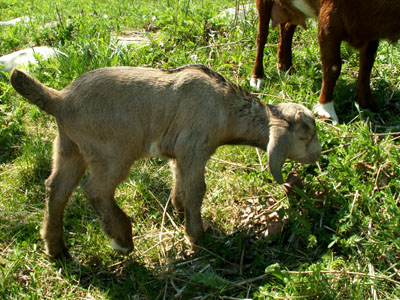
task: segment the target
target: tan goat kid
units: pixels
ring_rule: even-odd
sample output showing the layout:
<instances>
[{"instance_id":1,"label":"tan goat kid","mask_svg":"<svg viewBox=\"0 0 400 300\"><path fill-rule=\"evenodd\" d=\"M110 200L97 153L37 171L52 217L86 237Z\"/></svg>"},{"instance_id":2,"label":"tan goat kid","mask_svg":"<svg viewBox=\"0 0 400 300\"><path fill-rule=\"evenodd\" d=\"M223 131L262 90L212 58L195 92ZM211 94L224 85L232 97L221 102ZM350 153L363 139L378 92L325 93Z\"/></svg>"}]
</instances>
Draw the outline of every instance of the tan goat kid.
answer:
<instances>
[{"instance_id":1,"label":"tan goat kid","mask_svg":"<svg viewBox=\"0 0 400 300\"><path fill-rule=\"evenodd\" d=\"M89 175L82 185L83 191L97 212L103 229L112 240L112 248L127 254L133 249L131 221L119 207L114 200L115 189L128 175L131 166L138 158L159 155L169 158L172 166L174 183L172 193L172 202L177 211L185 213L185 233L193 245L204 232L201 216L202 201L206 188L204 175L206 162L219 146L226 144L248 144L268 151L270 172L278 183L284 183L281 172L282 165L287 157L302 163L314 163L320 155L321 150L316 131L314 116L309 110L298 104L267 105L249 93L202 65L190 65L171 71L147 68L119 67L97 69L82 75L60 92L47 87L28 75L16 69L11 73L11 83L18 93L54 117L57 121L59 133L54 143L52 173L46 181L47 195L46 209L41 234L46 244L47 252L54 257L67 253L63 237L63 214L70 194L80 181L86 169L90 169Z\"/></svg>"}]
</instances>

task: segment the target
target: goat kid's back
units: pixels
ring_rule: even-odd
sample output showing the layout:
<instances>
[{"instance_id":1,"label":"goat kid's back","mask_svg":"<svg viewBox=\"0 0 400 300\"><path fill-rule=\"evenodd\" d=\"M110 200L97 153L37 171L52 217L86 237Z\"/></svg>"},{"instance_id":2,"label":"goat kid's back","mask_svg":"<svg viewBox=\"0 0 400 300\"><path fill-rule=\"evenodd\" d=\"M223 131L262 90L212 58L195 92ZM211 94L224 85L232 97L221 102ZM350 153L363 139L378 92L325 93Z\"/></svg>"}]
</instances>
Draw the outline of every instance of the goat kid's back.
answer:
<instances>
[{"instance_id":1,"label":"goat kid's back","mask_svg":"<svg viewBox=\"0 0 400 300\"><path fill-rule=\"evenodd\" d=\"M67 125L70 135L80 137L86 134L94 138L100 127L102 135L138 144L138 141L143 141L145 136L149 139L155 140L169 128L172 133L175 128L190 128L194 132L204 130L203 126L214 127L210 134L217 132L221 133L222 127L227 126L227 119L224 96L231 87L222 77L206 68L199 66L188 66L183 73L178 69L174 71L170 71L147 68L119 67L98 69L82 75L60 92L47 87L23 72L16 69L11 73L10 80L14 88L31 103L55 117L59 126ZM207 120L206 124L197 121L202 119ZM234 103L236 99L229 99Z\"/></svg>"}]
</instances>

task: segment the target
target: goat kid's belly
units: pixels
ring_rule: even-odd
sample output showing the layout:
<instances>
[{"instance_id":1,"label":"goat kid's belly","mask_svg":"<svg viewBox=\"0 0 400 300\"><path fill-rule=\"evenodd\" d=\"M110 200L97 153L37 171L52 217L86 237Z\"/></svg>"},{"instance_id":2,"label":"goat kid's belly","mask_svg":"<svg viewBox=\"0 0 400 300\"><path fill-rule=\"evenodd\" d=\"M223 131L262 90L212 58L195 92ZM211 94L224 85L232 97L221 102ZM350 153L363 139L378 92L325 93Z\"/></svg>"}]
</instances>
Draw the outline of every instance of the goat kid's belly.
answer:
<instances>
[{"instance_id":1,"label":"goat kid's belly","mask_svg":"<svg viewBox=\"0 0 400 300\"><path fill-rule=\"evenodd\" d=\"M84 135L82 131L78 134L70 135L72 141L78 146L79 150L90 166L92 162L105 161L109 161L115 163L119 161L123 164L132 164L135 160L159 156L171 159L183 157L195 157L199 153L203 153L205 157L212 155L216 148L215 143L211 143L208 135L184 130L169 135L164 133L154 134L147 133L146 131L127 134L123 134L115 132L105 135L104 132L100 132L96 135Z\"/></svg>"}]
</instances>

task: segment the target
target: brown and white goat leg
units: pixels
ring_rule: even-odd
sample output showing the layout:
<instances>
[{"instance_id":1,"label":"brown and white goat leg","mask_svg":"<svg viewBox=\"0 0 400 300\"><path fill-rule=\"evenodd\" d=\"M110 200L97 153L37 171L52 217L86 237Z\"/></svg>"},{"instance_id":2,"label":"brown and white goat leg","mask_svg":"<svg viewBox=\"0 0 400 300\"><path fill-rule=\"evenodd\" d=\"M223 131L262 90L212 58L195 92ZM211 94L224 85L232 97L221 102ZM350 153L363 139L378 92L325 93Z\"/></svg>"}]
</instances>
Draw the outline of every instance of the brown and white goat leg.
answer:
<instances>
[{"instance_id":1,"label":"brown and white goat leg","mask_svg":"<svg viewBox=\"0 0 400 300\"><path fill-rule=\"evenodd\" d=\"M256 59L253 69L252 76L250 83L251 87L259 90L264 84L264 73L263 60L265 45L266 44L269 32L269 25L271 18L271 14L273 3L271 0L257 0L256 5L259 17L258 24L257 42ZM280 42L278 52L278 65L281 70L289 70L292 66L292 40L297 25L294 25L289 23L280 24Z\"/></svg>"},{"instance_id":2,"label":"brown and white goat leg","mask_svg":"<svg viewBox=\"0 0 400 300\"><path fill-rule=\"evenodd\" d=\"M86 168L86 164L76 145L66 136L61 133L54 142L53 159L53 166L51 174L46 181L46 208L43 223L41 230L41 236L45 242L47 253L54 258L67 253L67 249L64 242L63 231L63 218L65 206L68 202L69 197L74 189L78 184L83 175Z\"/></svg>"},{"instance_id":3,"label":"brown and white goat leg","mask_svg":"<svg viewBox=\"0 0 400 300\"><path fill-rule=\"evenodd\" d=\"M356 92L356 100L359 104L361 108L366 108L370 109L374 111L377 109L377 105L372 95L370 87L370 76L371 72L375 59L377 49L379 44L379 40L375 40L369 42L363 46L360 50L360 59L359 74L357 79Z\"/></svg>"},{"instance_id":4,"label":"brown and white goat leg","mask_svg":"<svg viewBox=\"0 0 400 300\"><path fill-rule=\"evenodd\" d=\"M294 25L288 22L284 24L280 24L280 41L278 53L278 60L279 68L282 70L289 70L292 66L292 42L294 33L296 29L297 25Z\"/></svg>"},{"instance_id":5,"label":"brown and white goat leg","mask_svg":"<svg viewBox=\"0 0 400 300\"><path fill-rule=\"evenodd\" d=\"M318 104L315 109L316 113L321 117L326 118L330 118L338 123L338 118L334 109L333 94L336 83L341 71L341 53L340 49L342 38L344 33L340 26L336 26L336 22L323 22L325 20L334 18L334 14L327 10L326 11L321 9L321 14L319 19L318 34L321 56L323 79L321 92Z\"/></svg>"},{"instance_id":6,"label":"brown and white goat leg","mask_svg":"<svg viewBox=\"0 0 400 300\"><path fill-rule=\"evenodd\" d=\"M340 74L341 68L340 41L332 41L328 42L320 43L321 52L321 56L323 79L321 93L319 99L318 105L315 109L319 116L325 118L330 118L338 123L338 118L335 111L334 107L333 96L334 88L337 80Z\"/></svg>"},{"instance_id":7,"label":"brown and white goat leg","mask_svg":"<svg viewBox=\"0 0 400 300\"><path fill-rule=\"evenodd\" d=\"M253 88L259 89L263 84L264 73L263 60L265 45L266 44L269 32L269 25L271 17L272 4L273 4L271 0L257 0L256 5L258 13L258 30L256 42L257 44L256 56L256 60L254 65L251 79L250 84Z\"/></svg>"}]
</instances>

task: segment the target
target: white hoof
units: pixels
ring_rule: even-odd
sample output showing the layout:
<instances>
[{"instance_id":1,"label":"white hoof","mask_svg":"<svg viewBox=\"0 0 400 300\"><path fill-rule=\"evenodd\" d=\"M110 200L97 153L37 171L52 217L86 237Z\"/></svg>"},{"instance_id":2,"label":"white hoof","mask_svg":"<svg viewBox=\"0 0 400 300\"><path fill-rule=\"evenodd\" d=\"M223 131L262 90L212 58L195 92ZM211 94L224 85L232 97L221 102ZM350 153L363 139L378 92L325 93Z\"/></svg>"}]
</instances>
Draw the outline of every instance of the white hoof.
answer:
<instances>
[{"instance_id":1,"label":"white hoof","mask_svg":"<svg viewBox=\"0 0 400 300\"><path fill-rule=\"evenodd\" d=\"M111 247L116 251L124 254L128 254L131 250L130 248L120 246L115 240L112 240L111 243Z\"/></svg>"},{"instance_id":2,"label":"white hoof","mask_svg":"<svg viewBox=\"0 0 400 300\"><path fill-rule=\"evenodd\" d=\"M334 108L334 104L333 101L332 101L325 104L321 104L319 103L315 106L314 111L317 115L320 118L324 118L331 119L335 122L338 123L339 121Z\"/></svg>"},{"instance_id":3,"label":"white hoof","mask_svg":"<svg viewBox=\"0 0 400 300\"><path fill-rule=\"evenodd\" d=\"M260 90L263 86L264 88L265 83L264 79L257 78L253 78L253 76L250 81L250 86L255 89L258 90Z\"/></svg>"}]
</instances>

